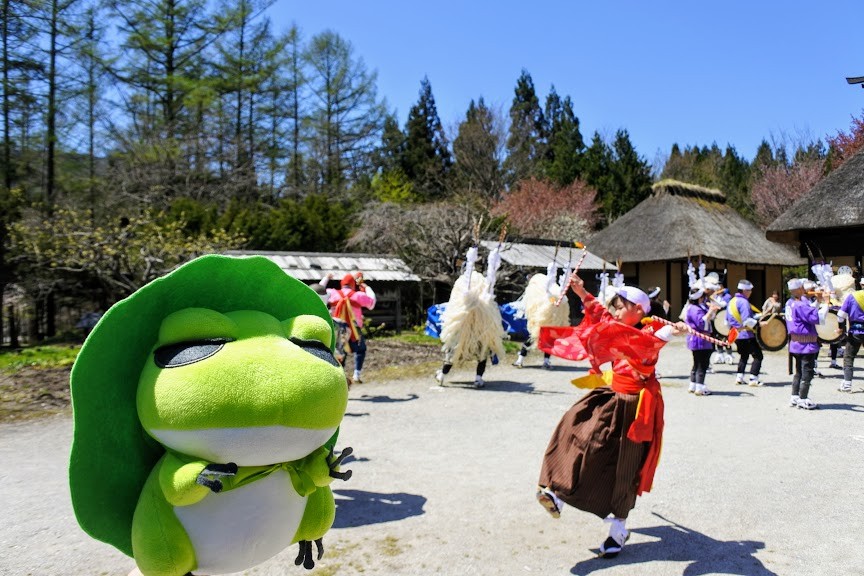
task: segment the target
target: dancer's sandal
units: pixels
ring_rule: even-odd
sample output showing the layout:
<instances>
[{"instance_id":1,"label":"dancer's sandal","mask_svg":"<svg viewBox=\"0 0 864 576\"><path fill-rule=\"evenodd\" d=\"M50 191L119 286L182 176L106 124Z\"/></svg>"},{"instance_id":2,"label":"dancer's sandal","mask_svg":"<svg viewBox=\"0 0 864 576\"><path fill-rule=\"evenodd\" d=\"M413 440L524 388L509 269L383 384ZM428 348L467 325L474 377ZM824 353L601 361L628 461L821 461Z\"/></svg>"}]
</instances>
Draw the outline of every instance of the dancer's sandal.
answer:
<instances>
[{"instance_id":1,"label":"dancer's sandal","mask_svg":"<svg viewBox=\"0 0 864 576\"><path fill-rule=\"evenodd\" d=\"M619 544L613 537L609 537L601 544L598 556L604 558L615 558L621 551L625 542L629 539L629 532L624 538L624 542Z\"/></svg>"},{"instance_id":2,"label":"dancer's sandal","mask_svg":"<svg viewBox=\"0 0 864 576\"><path fill-rule=\"evenodd\" d=\"M624 521L613 518L609 518L604 521L611 523L609 535L605 541L601 544L598 556L604 558L614 558L620 553L630 536L630 531L625 528Z\"/></svg>"},{"instance_id":3,"label":"dancer's sandal","mask_svg":"<svg viewBox=\"0 0 864 576\"><path fill-rule=\"evenodd\" d=\"M561 510L559 506L557 497L547 488L539 487L536 493L536 499L553 518L560 518Z\"/></svg>"}]
</instances>

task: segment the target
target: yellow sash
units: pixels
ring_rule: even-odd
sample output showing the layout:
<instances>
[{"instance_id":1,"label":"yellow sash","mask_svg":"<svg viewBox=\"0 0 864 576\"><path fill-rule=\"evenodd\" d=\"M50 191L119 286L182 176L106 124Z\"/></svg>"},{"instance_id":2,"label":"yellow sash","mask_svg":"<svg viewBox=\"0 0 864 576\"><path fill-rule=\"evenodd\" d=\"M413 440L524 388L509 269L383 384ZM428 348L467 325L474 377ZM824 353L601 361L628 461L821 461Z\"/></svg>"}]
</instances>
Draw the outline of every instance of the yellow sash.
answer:
<instances>
[{"instance_id":1,"label":"yellow sash","mask_svg":"<svg viewBox=\"0 0 864 576\"><path fill-rule=\"evenodd\" d=\"M864 311L864 290L860 290L852 293L853 296L861 310Z\"/></svg>"},{"instance_id":2,"label":"yellow sash","mask_svg":"<svg viewBox=\"0 0 864 576\"><path fill-rule=\"evenodd\" d=\"M740 326L742 330L748 330L752 331L752 329L745 326L744 328L740 312L737 307L737 305L734 305L734 300L738 297L734 297L730 301L727 308L732 315ZM748 301L748 305L749 304L752 311L758 314L762 312Z\"/></svg>"}]
</instances>

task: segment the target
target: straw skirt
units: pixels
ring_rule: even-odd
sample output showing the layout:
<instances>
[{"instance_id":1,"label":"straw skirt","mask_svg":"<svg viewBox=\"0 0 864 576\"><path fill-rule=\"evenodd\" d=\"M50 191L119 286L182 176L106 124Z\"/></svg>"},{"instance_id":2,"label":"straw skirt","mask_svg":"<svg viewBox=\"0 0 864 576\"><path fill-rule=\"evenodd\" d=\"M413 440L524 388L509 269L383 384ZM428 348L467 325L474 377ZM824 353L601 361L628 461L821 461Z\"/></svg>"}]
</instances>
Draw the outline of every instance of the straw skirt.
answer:
<instances>
[{"instance_id":1,"label":"straw skirt","mask_svg":"<svg viewBox=\"0 0 864 576\"><path fill-rule=\"evenodd\" d=\"M605 519L610 513L619 518L626 518L635 504L640 470L646 456L648 443L635 443L625 436L635 417L640 395L620 394L605 386L592 390L570 408L558 423L546 450L538 484L550 488L567 504Z\"/></svg>"}]
</instances>

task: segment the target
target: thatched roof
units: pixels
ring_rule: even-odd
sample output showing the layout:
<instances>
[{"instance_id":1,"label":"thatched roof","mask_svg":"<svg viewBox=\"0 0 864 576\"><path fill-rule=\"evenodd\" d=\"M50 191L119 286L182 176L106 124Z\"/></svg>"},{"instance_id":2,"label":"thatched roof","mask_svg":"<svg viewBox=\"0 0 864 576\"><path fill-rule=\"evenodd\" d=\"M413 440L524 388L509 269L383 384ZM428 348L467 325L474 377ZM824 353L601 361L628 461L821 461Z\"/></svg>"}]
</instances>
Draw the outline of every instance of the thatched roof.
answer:
<instances>
[{"instance_id":1,"label":"thatched roof","mask_svg":"<svg viewBox=\"0 0 864 576\"><path fill-rule=\"evenodd\" d=\"M813 230L864 226L864 149L854 155L841 166L820 181L774 221L767 229L766 235L770 239L791 242L797 241L797 232L803 230Z\"/></svg>"},{"instance_id":2,"label":"thatched roof","mask_svg":"<svg viewBox=\"0 0 864 576\"><path fill-rule=\"evenodd\" d=\"M672 180L664 180L653 185L652 195L604 229L593 235L586 244L593 252L610 261L643 262L687 259L688 255L739 263L786 265L799 265L806 262L787 246L769 241L758 227L727 205L723 192Z\"/></svg>"}]
</instances>

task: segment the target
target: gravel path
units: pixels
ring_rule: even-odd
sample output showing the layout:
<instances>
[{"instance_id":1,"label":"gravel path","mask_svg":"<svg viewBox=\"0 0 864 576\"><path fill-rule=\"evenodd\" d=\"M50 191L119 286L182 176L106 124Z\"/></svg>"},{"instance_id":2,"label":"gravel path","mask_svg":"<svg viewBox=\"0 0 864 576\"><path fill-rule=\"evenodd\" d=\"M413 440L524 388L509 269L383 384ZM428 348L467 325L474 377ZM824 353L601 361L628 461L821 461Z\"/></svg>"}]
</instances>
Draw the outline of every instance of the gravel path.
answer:
<instances>
[{"instance_id":1,"label":"gravel path","mask_svg":"<svg viewBox=\"0 0 864 576\"><path fill-rule=\"evenodd\" d=\"M529 574L668 575L856 575L864 573L864 549L859 542L864 526L864 396L860 371L853 395L836 392L840 373L819 361L826 378L814 380L811 396L821 407L813 412L788 408L789 389L785 353L766 353L764 388L733 385L733 366L721 366L707 381L716 394L702 399L686 393L691 357L680 340L667 346L658 365L665 392L667 425L663 453L652 492L641 497L627 524L634 533L617 560L595 559L596 548L605 537L607 526L594 516L567 508L559 520L552 520L534 500L534 488L544 448L560 416L582 393L567 382L585 371L584 365L557 360L554 371L541 370L536 352L522 371L507 365L490 366L485 390L471 389L472 373L456 372L442 389L429 379L367 383L353 387L342 431L342 443L355 447L354 478L333 484L339 506L335 528L325 537L326 555L312 574L497 575ZM124 575L132 568L133 562L107 545L92 540L79 529L72 513L65 476L72 422L66 414L34 422L0 425L0 575ZM305 573L293 564L294 546L246 574L267 576Z\"/></svg>"}]
</instances>

